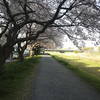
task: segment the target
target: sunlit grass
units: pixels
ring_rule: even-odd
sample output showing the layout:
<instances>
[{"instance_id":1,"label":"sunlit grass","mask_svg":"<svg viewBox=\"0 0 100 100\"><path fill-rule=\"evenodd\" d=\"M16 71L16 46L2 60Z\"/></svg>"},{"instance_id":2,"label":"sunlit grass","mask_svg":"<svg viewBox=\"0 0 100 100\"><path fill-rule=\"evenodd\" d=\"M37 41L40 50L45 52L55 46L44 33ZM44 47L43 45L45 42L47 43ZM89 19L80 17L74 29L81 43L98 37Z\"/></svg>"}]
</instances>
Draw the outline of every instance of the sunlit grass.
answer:
<instances>
[{"instance_id":1,"label":"sunlit grass","mask_svg":"<svg viewBox=\"0 0 100 100\"><path fill-rule=\"evenodd\" d=\"M59 58L67 62L72 65L74 65L81 69L86 71L87 72L100 78L100 63L87 61L88 60L83 60L75 57L67 56L66 54L54 53L50 53L53 55L58 55L56 56L61 57Z\"/></svg>"},{"instance_id":2,"label":"sunlit grass","mask_svg":"<svg viewBox=\"0 0 100 100\"><path fill-rule=\"evenodd\" d=\"M70 69L75 73L77 74L88 82L92 85L100 92L100 63L97 63L84 60L80 60L79 58L73 57L58 53L53 53L55 52L51 53L50 54L61 63Z\"/></svg>"},{"instance_id":3,"label":"sunlit grass","mask_svg":"<svg viewBox=\"0 0 100 100\"><path fill-rule=\"evenodd\" d=\"M99 71L100 73L100 70L98 70Z\"/></svg>"},{"instance_id":4,"label":"sunlit grass","mask_svg":"<svg viewBox=\"0 0 100 100\"><path fill-rule=\"evenodd\" d=\"M68 53L64 53L61 55L66 55L70 57L76 57L78 59L85 60L89 61L96 62L100 63L100 53L91 53L93 54L89 53L78 53L76 54L72 52Z\"/></svg>"}]
</instances>

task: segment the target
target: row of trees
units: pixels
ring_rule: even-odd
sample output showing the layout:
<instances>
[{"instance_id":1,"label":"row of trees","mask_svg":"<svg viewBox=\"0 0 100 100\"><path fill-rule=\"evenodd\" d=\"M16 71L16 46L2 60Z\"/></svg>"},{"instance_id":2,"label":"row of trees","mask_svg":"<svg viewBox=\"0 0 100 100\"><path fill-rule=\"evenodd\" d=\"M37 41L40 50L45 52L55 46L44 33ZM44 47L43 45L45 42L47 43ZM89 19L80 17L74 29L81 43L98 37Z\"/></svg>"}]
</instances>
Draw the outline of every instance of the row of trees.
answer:
<instances>
[{"instance_id":1,"label":"row of trees","mask_svg":"<svg viewBox=\"0 0 100 100\"><path fill-rule=\"evenodd\" d=\"M92 39L97 38L96 34L92 34L91 30L92 31L95 33L99 31L100 31L99 22L100 24L100 5L98 1L99 0L0 0L0 27L2 31L1 30L0 37L0 74L2 73L3 67L4 64L8 56L9 56L13 49L13 47L17 42L18 44L18 51L21 55L22 53L28 44L32 42L32 40L34 44L35 42L41 35L42 39L40 40L48 39L48 38L53 40L56 44L60 44L60 39L57 37L61 37L64 33L72 40L75 45L77 45L77 39L79 40L88 39ZM84 32L84 28L88 28L86 29L90 32L86 34ZM22 49L21 43L24 42L25 40L25 44ZM42 34L43 32L45 35L44 37Z\"/></svg>"}]
</instances>

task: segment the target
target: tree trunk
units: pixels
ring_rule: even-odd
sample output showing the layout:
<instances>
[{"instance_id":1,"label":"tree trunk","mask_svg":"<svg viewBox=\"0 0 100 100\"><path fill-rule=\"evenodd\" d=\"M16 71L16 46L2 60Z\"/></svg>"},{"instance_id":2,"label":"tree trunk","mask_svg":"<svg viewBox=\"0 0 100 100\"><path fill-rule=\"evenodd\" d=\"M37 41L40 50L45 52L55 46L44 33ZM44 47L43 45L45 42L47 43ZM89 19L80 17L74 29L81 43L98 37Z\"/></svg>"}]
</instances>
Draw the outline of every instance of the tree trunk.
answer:
<instances>
[{"instance_id":1,"label":"tree trunk","mask_svg":"<svg viewBox=\"0 0 100 100\"><path fill-rule=\"evenodd\" d=\"M19 42L18 45L18 50L19 58L18 56L19 62L23 62L24 58L23 53L24 55L24 52L27 47L27 42L22 48L21 46L21 42Z\"/></svg>"},{"instance_id":2,"label":"tree trunk","mask_svg":"<svg viewBox=\"0 0 100 100\"><path fill-rule=\"evenodd\" d=\"M2 59L2 61L0 58L0 76L1 76L3 71L3 67L5 63L6 60ZM1 59L1 55L0 57Z\"/></svg>"},{"instance_id":3,"label":"tree trunk","mask_svg":"<svg viewBox=\"0 0 100 100\"><path fill-rule=\"evenodd\" d=\"M33 51L31 49L30 53L30 57L34 56L33 55Z\"/></svg>"},{"instance_id":4,"label":"tree trunk","mask_svg":"<svg viewBox=\"0 0 100 100\"><path fill-rule=\"evenodd\" d=\"M19 51L21 52L17 52L19 53L19 57L18 58L19 62L23 62L24 60L23 52L24 53L23 51Z\"/></svg>"},{"instance_id":5,"label":"tree trunk","mask_svg":"<svg viewBox=\"0 0 100 100\"><path fill-rule=\"evenodd\" d=\"M13 47L10 47L8 48L0 46L0 75L1 75L3 71L3 67L6 61L6 60L9 56L12 51Z\"/></svg>"},{"instance_id":6,"label":"tree trunk","mask_svg":"<svg viewBox=\"0 0 100 100\"><path fill-rule=\"evenodd\" d=\"M32 46L30 52L30 57L33 57L34 56L34 52Z\"/></svg>"}]
</instances>

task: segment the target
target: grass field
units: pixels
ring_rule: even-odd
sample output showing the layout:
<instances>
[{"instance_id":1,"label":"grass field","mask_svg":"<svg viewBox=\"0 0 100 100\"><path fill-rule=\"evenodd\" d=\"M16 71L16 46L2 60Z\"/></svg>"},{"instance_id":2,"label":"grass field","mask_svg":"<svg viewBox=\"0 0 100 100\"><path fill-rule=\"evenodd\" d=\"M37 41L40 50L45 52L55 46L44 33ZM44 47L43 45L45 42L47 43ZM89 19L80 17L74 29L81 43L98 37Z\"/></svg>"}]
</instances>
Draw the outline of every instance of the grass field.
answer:
<instances>
[{"instance_id":1,"label":"grass field","mask_svg":"<svg viewBox=\"0 0 100 100\"><path fill-rule=\"evenodd\" d=\"M59 62L63 64L70 69L75 73L79 75L81 77L87 81L91 84L100 92L100 63L98 62L93 61L93 62L88 60L90 56L89 57L89 53L88 56L85 55L87 54L82 54L86 56L84 57L88 57L86 58L88 59L83 59L85 60L79 58L79 56L83 57L81 56L83 55L78 55L78 56L77 58L77 54L71 53L61 53L55 52L57 53L53 52L47 52L50 53L52 56L53 57L59 61ZM96 56L95 59L97 59Z\"/></svg>"},{"instance_id":2,"label":"grass field","mask_svg":"<svg viewBox=\"0 0 100 100\"><path fill-rule=\"evenodd\" d=\"M62 55L66 55L71 57L75 57L79 59L84 60L95 62L96 62L100 63L100 53L91 53L93 54L89 53L79 53L75 54L74 52L71 52L67 53L62 53Z\"/></svg>"},{"instance_id":3,"label":"grass field","mask_svg":"<svg viewBox=\"0 0 100 100\"><path fill-rule=\"evenodd\" d=\"M15 61L11 63L7 64L5 64L2 76L0 76L0 100L26 100L25 97L25 95L27 99L28 98L27 96L29 92L29 87L31 86L29 86L32 79L29 78L33 78L34 74L35 76L36 70L36 69L39 65L39 60L41 57L41 55L37 56L35 56L31 58L27 57L28 58L25 58L24 62L19 63L18 61Z\"/></svg>"}]
</instances>

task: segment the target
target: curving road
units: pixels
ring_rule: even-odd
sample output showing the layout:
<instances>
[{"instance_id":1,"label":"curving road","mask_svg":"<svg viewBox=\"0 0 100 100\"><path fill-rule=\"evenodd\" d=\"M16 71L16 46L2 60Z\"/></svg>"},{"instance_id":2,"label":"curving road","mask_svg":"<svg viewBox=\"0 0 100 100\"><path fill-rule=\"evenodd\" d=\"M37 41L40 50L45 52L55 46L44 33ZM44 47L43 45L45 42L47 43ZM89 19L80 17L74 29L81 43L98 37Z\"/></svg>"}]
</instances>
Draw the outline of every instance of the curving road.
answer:
<instances>
[{"instance_id":1,"label":"curving road","mask_svg":"<svg viewBox=\"0 0 100 100\"><path fill-rule=\"evenodd\" d=\"M39 70L36 76L33 84L32 87L31 97L30 100L100 100L100 94L99 94L90 86L86 83L80 78L68 69L59 63L51 57L48 55L43 55L41 60L41 64L40 65Z\"/></svg>"}]
</instances>

